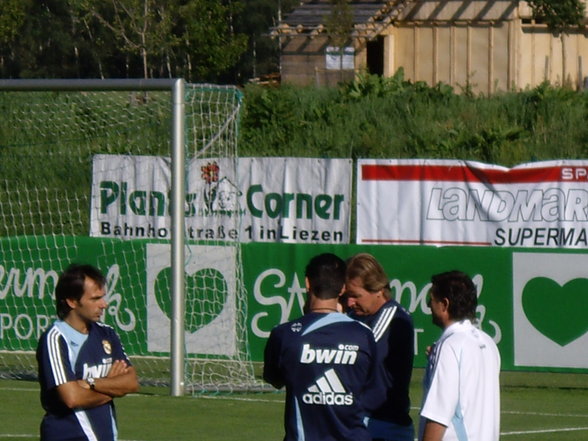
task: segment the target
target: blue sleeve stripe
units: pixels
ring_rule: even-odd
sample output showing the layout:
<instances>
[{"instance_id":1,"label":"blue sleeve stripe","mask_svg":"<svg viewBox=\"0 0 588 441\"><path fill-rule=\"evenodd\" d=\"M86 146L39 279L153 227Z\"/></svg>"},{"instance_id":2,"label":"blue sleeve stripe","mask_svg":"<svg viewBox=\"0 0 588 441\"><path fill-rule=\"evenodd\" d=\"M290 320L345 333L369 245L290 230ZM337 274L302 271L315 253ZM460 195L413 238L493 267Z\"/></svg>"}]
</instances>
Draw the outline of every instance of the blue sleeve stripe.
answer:
<instances>
[{"instance_id":1,"label":"blue sleeve stripe","mask_svg":"<svg viewBox=\"0 0 588 441\"><path fill-rule=\"evenodd\" d=\"M319 319L310 325L309 327L305 329L302 335L305 335L323 327L336 323L353 321L354 320L344 314L340 313L329 313Z\"/></svg>"},{"instance_id":2,"label":"blue sleeve stripe","mask_svg":"<svg viewBox=\"0 0 588 441\"><path fill-rule=\"evenodd\" d=\"M294 398L295 412L296 416L297 438L298 441L305 441L304 425L302 419L299 403L297 398L295 396Z\"/></svg>"},{"instance_id":3,"label":"blue sleeve stripe","mask_svg":"<svg viewBox=\"0 0 588 441\"><path fill-rule=\"evenodd\" d=\"M469 441L469 437L468 437L464 422L463 416L461 408L461 404L458 402L456 410L454 415L452 418L452 424L456 433L457 437L459 441Z\"/></svg>"}]
</instances>

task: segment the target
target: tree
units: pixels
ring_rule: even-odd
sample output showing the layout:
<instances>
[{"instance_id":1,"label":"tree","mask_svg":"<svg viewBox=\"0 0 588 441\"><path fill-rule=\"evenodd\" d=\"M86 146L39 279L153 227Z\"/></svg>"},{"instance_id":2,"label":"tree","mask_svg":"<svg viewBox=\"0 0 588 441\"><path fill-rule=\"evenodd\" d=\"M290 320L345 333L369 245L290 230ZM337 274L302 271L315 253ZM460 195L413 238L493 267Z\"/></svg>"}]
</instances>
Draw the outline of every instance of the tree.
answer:
<instances>
[{"instance_id":1,"label":"tree","mask_svg":"<svg viewBox=\"0 0 588 441\"><path fill-rule=\"evenodd\" d=\"M23 78L53 78L57 77L68 78L80 76L77 60L75 44L77 38L72 23L67 2L63 0L36 0L29 3L25 1L27 14L18 29L18 34L7 47L4 66L1 74L6 77Z\"/></svg>"},{"instance_id":2,"label":"tree","mask_svg":"<svg viewBox=\"0 0 588 441\"><path fill-rule=\"evenodd\" d=\"M234 28L234 18L243 11L243 5L240 1L198 0L189 0L179 8L179 29L178 33L181 37L182 46L181 50L186 77L198 81L210 81L218 78L236 64L247 47L247 36L236 32Z\"/></svg>"},{"instance_id":3,"label":"tree","mask_svg":"<svg viewBox=\"0 0 588 441\"><path fill-rule=\"evenodd\" d=\"M236 68L233 72L233 79L240 82L246 79L279 72L280 68L280 39L269 37L270 29L278 26L282 16L291 11L300 4L300 0L246 0L246 7L242 12L236 16L236 31L249 36L247 51L242 55Z\"/></svg>"},{"instance_id":4,"label":"tree","mask_svg":"<svg viewBox=\"0 0 588 441\"><path fill-rule=\"evenodd\" d=\"M555 34L567 33L574 28L582 25L584 19L585 7L584 2L580 0L527 0L527 2L532 9L535 17L540 19L548 26L549 30Z\"/></svg>"},{"instance_id":5,"label":"tree","mask_svg":"<svg viewBox=\"0 0 588 441\"><path fill-rule=\"evenodd\" d=\"M125 58L125 63L132 72L132 63L138 59L141 66L141 74L144 78L168 76L182 76L190 81L199 80L213 80L237 62L239 57L246 47L246 36L234 32L231 24L233 16L241 11L241 3L237 1L197 0L83 0L80 4L82 21L88 25L88 29L102 28L107 30L116 41Z\"/></svg>"},{"instance_id":6,"label":"tree","mask_svg":"<svg viewBox=\"0 0 588 441\"><path fill-rule=\"evenodd\" d=\"M26 17L31 6L31 0L24 1L20 0L5 0L0 3L0 72L6 72L6 65L10 63L11 55L11 48L15 39L25 22Z\"/></svg>"},{"instance_id":7,"label":"tree","mask_svg":"<svg viewBox=\"0 0 588 441\"><path fill-rule=\"evenodd\" d=\"M329 36L332 43L339 51L340 71L342 71L343 59L345 48L349 41L354 27L353 12L348 0L330 0L331 6L331 13L325 17L325 25L326 31Z\"/></svg>"},{"instance_id":8,"label":"tree","mask_svg":"<svg viewBox=\"0 0 588 441\"><path fill-rule=\"evenodd\" d=\"M562 50L562 85L566 80L566 57L564 36L569 34L573 29L577 29L583 25L585 14L585 3L581 0L527 0L527 2L532 9L535 18L544 22L552 33L560 38Z\"/></svg>"},{"instance_id":9,"label":"tree","mask_svg":"<svg viewBox=\"0 0 588 441\"><path fill-rule=\"evenodd\" d=\"M229 72L237 71L236 66L247 47L247 35L234 27L239 18L245 14L243 1L237 0L0 0L0 77L11 78L56 78L183 77L190 81L220 81Z\"/></svg>"},{"instance_id":10,"label":"tree","mask_svg":"<svg viewBox=\"0 0 588 441\"><path fill-rule=\"evenodd\" d=\"M0 45L4 46L10 44L19 31L24 22L29 9L31 5L31 0L3 0L0 4Z\"/></svg>"},{"instance_id":11,"label":"tree","mask_svg":"<svg viewBox=\"0 0 588 441\"><path fill-rule=\"evenodd\" d=\"M149 57L156 57L172 50L178 43L178 38L171 32L175 17L174 10L177 6L175 1L155 0L84 0L79 3L80 10L84 13L86 23L94 18L104 27L109 30L119 43L122 50L126 55L138 57L141 61L142 75L145 79L153 76Z\"/></svg>"}]
</instances>

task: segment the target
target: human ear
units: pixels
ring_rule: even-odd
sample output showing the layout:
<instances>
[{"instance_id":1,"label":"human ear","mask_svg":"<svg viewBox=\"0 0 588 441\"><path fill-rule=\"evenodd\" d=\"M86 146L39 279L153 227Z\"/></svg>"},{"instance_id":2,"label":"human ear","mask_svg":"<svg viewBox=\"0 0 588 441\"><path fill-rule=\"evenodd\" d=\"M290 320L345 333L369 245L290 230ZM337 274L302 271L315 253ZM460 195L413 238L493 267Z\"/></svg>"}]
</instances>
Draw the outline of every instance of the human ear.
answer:
<instances>
[{"instance_id":1,"label":"human ear","mask_svg":"<svg viewBox=\"0 0 588 441\"><path fill-rule=\"evenodd\" d=\"M69 298L67 298L65 299L68 305L71 309L74 309L79 303L79 301Z\"/></svg>"},{"instance_id":2,"label":"human ear","mask_svg":"<svg viewBox=\"0 0 588 441\"><path fill-rule=\"evenodd\" d=\"M449 303L450 303L448 298L443 298L440 303L442 304L442 309L444 312L448 311L449 307Z\"/></svg>"}]
</instances>

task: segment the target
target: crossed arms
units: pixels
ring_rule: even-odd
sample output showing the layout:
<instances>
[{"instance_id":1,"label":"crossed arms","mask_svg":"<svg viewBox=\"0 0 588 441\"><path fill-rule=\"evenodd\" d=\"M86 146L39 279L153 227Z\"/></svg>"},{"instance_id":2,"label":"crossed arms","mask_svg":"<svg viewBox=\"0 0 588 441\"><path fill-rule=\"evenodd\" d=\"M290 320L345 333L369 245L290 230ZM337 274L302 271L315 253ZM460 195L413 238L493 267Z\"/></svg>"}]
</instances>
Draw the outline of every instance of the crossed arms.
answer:
<instances>
[{"instance_id":1,"label":"crossed arms","mask_svg":"<svg viewBox=\"0 0 588 441\"><path fill-rule=\"evenodd\" d=\"M72 409L77 408L93 408L109 402L116 397L121 397L129 393L135 392L139 390L139 385L135 369L134 367L130 366L123 360L115 360L107 376L102 378L95 379L95 387L92 391L87 381L83 380L75 380L62 384L57 387L57 391L61 399L67 407Z\"/></svg>"}]
</instances>

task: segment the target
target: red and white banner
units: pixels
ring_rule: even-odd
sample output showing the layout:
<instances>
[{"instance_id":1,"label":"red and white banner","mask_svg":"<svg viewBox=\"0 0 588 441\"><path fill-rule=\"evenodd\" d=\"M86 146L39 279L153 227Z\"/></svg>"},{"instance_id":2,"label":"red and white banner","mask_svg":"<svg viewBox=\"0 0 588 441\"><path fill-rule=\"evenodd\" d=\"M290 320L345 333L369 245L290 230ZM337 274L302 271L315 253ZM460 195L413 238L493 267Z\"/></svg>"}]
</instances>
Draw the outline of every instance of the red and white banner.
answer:
<instances>
[{"instance_id":1,"label":"red and white banner","mask_svg":"<svg viewBox=\"0 0 588 441\"><path fill-rule=\"evenodd\" d=\"M525 164L510 168L476 162L452 160L359 160L357 174L357 242L361 244L401 244L530 247L569 248L588 248L588 161L553 161Z\"/></svg>"}]
</instances>

